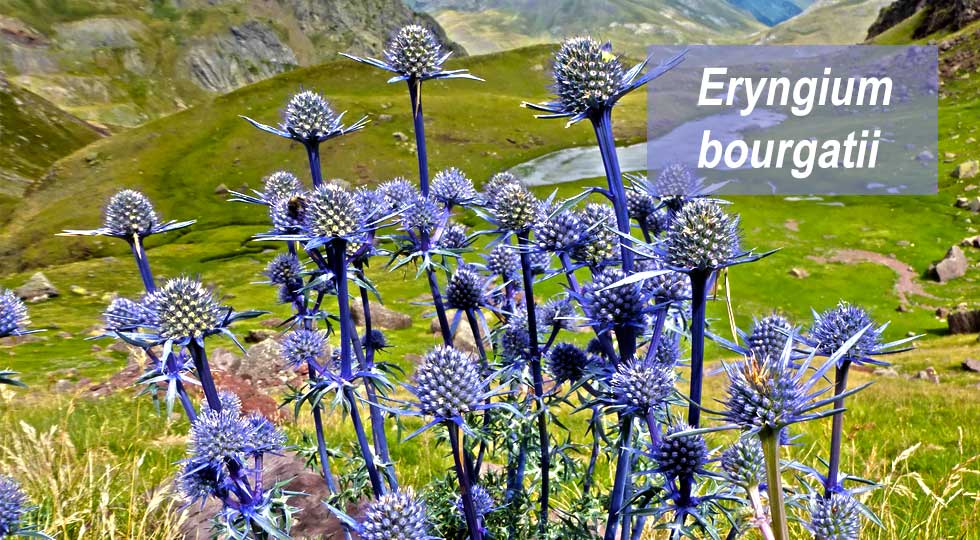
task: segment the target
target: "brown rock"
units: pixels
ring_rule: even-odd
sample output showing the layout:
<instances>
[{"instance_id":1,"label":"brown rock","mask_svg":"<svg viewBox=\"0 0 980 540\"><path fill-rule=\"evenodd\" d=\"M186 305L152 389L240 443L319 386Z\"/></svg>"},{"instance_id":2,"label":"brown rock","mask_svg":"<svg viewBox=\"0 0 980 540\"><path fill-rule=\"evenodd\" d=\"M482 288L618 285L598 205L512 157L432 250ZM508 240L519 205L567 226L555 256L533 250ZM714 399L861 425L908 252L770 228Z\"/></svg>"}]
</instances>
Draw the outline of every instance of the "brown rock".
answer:
<instances>
[{"instance_id":1,"label":"brown rock","mask_svg":"<svg viewBox=\"0 0 980 540\"><path fill-rule=\"evenodd\" d=\"M940 307L935 310L935 316L938 318L943 319L947 318L950 312L949 308L944 307Z\"/></svg>"},{"instance_id":2,"label":"brown rock","mask_svg":"<svg viewBox=\"0 0 980 540\"><path fill-rule=\"evenodd\" d=\"M412 319L409 315L389 309L383 305L372 301L370 305L372 323L372 327L384 330L395 330L409 328L412 324ZM361 302L351 302L351 315L355 324L361 326L364 324L364 314Z\"/></svg>"},{"instance_id":3,"label":"brown rock","mask_svg":"<svg viewBox=\"0 0 980 540\"><path fill-rule=\"evenodd\" d=\"M803 279L804 278L809 277L809 273L806 269L802 268L795 267L789 270L789 274L799 279Z\"/></svg>"},{"instance_id":4,"label":"brown rock","mask_svg":"<svg viewBox=\"0 0 980 540\"><path fill-rule=\"evenodd\" d=\"M947 318L947 322L950 334L965 334L980 333L980 309L971 310L961 309L949 314Z\"/></svg>"},{"instance_id":5,"label":"brown rock","mask_svg":"<svg viewBox=\"0 0 980 540\"><path fill-rule=\"evenodd\" d=\"M929 366L924 370L920 371L915 375L914 379L926 380L931 382L935 384L939 384L940 380L937 372L933 367Z\"/></svg>"}]
</instances>

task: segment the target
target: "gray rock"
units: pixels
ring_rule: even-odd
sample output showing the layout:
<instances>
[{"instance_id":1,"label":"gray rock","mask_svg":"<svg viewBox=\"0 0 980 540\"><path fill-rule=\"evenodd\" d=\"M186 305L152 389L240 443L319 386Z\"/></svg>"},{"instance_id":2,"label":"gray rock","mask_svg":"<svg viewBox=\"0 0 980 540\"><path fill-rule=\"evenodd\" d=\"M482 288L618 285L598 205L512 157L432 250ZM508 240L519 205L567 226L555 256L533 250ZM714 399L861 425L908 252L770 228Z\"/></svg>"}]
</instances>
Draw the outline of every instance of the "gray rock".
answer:
<instances>
[{"instance_id":1,"label":"gray rock","mask_svg":"<svg viewBox=\"0 0 980 540\"><path fill-rule=\"evenodd\" d=\"M967 179L975 177L980 171L980 163L976 160L970 160L959 164L953 171L953 176L960 179Z\"/></svg>"},{"instance_id":2,"label":"gray rock","mask_svg":"<svg viewBox=\"0 0 980 540\"><path fill-rule=\"evenodd\" d=\"M808 277L810 273L806 269L802 268L795 267L789 270L789 274L797 278L802 279Z\"/></svg>"},{"instance_id":3,"label":"gray rock","mask_svg":"<svg viewBox=\"0 0 980 540\"><path fill-rule=\"evenodd\" d=\"M968 310L970 309L959 309L948 314L947 319L948 328L951 334L965 334L980 333L980 309Z\"/></svg>"},{"instance_id":4,"label":"gray rock","mask_svg":"<svg viewBox=\"0 0 980 540\"><path fill-rule=\"evenodd\" d=\"M397 131L392 133L392 137L396 140L400 142L406 142L410 139L409 138L405 133L400 131Z\"/></svg>"},{"instance_id":5,"label":"gray rock","mask_svg":"<svg viewBox=\"0 0 980 540\"><path fill-rule=\"evenodd\" d=\"M373 328L385 330L395 330L409 328L412 324L412 319L409 315L399 312L390 309L381 304L371 301L370 305L372 324ZM362 305L358 300L351 303L351 315L353 320L356 325L363 326L364 322L364 315Z\"/></svg>"},{"instance_id":6,"label":"gray rock","mask_svg":"<svg viewBox=\"0 0 980 540\"><path fill-rule=\"evenodd\" d=\"M273 28L254 20L230 28L227 33L217 35L191 46L183 59L192 80L203 89L214 92L225 92L269 77L288 70L299 64L294 52L281 40Z\"/></svg>"},{"instance_id":7,"label":"gray rock","mask_svg":"<svg viewBox=\"0 0 980 540\"><path fill-rule=\"evenodd\" d=\"M892 377L896 377L900 375L896 369L892 367L881 367L874 369L873 374L879 376Z\"/></svg>"},{"instance_id":8,"label":"gray rock","mask_svg":"<svg viewBox=\"0 0 980 540\"><path fill-rule=\"evenodd\" d=\"M937 372L933 367L929 366L924 370L920 371L915 375L914 379L926 380L936 384L940 384L940 379Z\"/></svg>"},{"instance_id":9,"label":"gray rock","mask_svg":"<svg viewBox=\"0 0 980 540\"><path fill-rule=\"evenodd\" d=\"M942 260L930 266L929 273L934 279L942 283L963 276L966 272L968 266L968 262L962 249L958 246L953 246L948 251Z\"/></svg>"},{"instance_id":10,"label":"gray rock","mask_svg":"<svg viewBox=\"0 0 980 540\"><path fill-rule=\"evenodd\" d=\"M133 36L138 35L146 31L146 27L139 21L119 18L92 17L54 26L61 47L77 52L83 52L95 49L129 49L136 46L136 42Z\"/></svg>"},{"instance_id":11,"label":"gray rock","mask_svg":"<svg viewBox=\"0 0 980 540\"><path fill-rule=\"evenodd\" d=\"M223 347L219 347L214 349L209 356L209 362L212 368L216 371L228 373L237 373L241 366L242 360L241 356Z\"/></svg>"},{"instance_id":12,"label":"gray rock","mask_svg":"<svg viewBox=\"0 0 980 540\"><path fill-rule=\"evenodd\" d=\"M228 187L224 184L222 183L215 187L214 192L215 194L219 195L223 195L228 193L229 191Z\"/></svg>"},{"instance_id":13,"label":"gray rock","mask_svg":"<svg viewBox=\"0 0 980 540\"><path fill-rule=\"evenodd\" d=\"M70 392L74 388L74 384L72 381L65 379L60 379L55 382L53 387L54 391L59 393L63 393Z\"/></svg>"},{"instance_id":14,"label":"gray rock","mask_svg":"<svg viewBox=\"0 0 980 540\"><path fill-rule=\"evenodd\" d=\"M237 372L241 377L255 381L260 380L267 380L277 378L284 370L284 362L281 356L281 346L275 339L267 339L248 348L244 357L242 358Z\"/></svg>"},{"instance_id":15,"label":"gray rock","mask_svg":"<svg viewBox=\"0 0 980 540\"><path fill-rule=\"evenodd\" d=\"M980 360L976 359L968 358L962 362L962 368L965 370L980 373Z\"/></svg>"},{"instance_id":16,"label":"gray rock","mask_svg":"<svg viewBox=\"0 0 980 540\"><path fill-rule=\"evenodd\" d=\"M22 299L29 302L36 302L59 296L59 291L42 272L36 272L21 286L13 291Z\"/></svg>"}]
</instances>

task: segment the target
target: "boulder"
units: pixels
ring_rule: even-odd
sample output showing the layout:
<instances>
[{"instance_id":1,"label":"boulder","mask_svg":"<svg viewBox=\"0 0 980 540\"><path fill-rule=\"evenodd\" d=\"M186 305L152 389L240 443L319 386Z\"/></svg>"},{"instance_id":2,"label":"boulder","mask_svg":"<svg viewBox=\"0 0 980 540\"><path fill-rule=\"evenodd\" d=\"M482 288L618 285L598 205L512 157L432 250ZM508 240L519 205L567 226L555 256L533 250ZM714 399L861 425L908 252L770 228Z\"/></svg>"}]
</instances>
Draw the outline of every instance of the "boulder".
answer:
<instances>
[{"instance_id":1,"label":"boulder","mask_svg":"<svg viewBox=\"0 0 980 540\"><path fill-rule=\"evenodd\" d=\"M224 195L230 192L226 185L222 183L215 187L214 192L214 194L219 195Z\"/></svg>"},{"instance_id":2,"label":"boulder","mask_svg":"<svg viewBox=\"0 0 980 540\"><path fill-rule=\"evenodd\" d=\"M453 337L453 346L457 349L475 354L479 352L473 333L467 321L464 317L457 326L456 331ZM438 320L434 318L430 324L430 332L435 336L441 336L441 327ZM484 348L490 347L484 340Z\"/></svg>"},{"instance_id":3,"label":"boulder","mask_svg":"<svg viewBox=\"0 0 980 540\"><path fill-rule=\"evenodd\" d=\"M384 330L395 330L409 328L412 324L412 319L409 315L399 312L390 309L381 304L371 301L370 304L372 327ZM356 325L363 326L364 322L364 314L362 304L358 300L351 303L351 315L353 320Z\"/></svg>"},{"instance_id":4,"label":"boulder","mask_svg":"<svg viewBox=\"0 0 980 540\"><path fill-rule=\"evenodd\" d=\"M36 302L59 296L59 291L42 272L36 272L21 286L15 289L15 293L22 299L29 302Z\"/></svg>"},{"instance_id":5,"label":"boulder","mask_svg":"<svg viewBox=\"0 0 980 540\"><path fill-rule=\"evenodd\" d=\"M953 246L948 251L942 260L930 266L928 274L934 279L942 283L963 276L966 272L968 266L968 262L962 249L958 246Z\"/></svg>"},{"instance_id":6,"label":"boulder","mask_svg":"<svg viewBox=\"0 0 980 540\"><path fill-rule=\"evenodd\" d=\"M980 360L976 359L969 358L964 360L961 365L964 370L980 373Z\"/></svg>"},{"instance_id":7,"label":"boulder","mask_svg":"<svg viewBox=\"0 0 980 540\"><path fill-rule=\"evenodd\" d=\"M959 309L948 314L947 319L948 326L950 334L967 334L980 333L980 309Z\"/></svg>"},{"instance_id":8,"label":"boulder","mask_svg":"<svg viewBox=\"0 0 980 540\"><path fill-rule=\"evenodd\" d=\"M954 177L961 179L967 179L975 177L980 171L980 163L976 160L970 160L959 164L954 170L953 173Z\"/></svg>"},{"instance_id":9,"label":"boulder","mask_svg":"<svg viewBox=\"0 0 980 540\"><path fill-rule=\"evenodd\" d=\"M277 379L284 368L284 362L281 356L281 346L275 339L267 339L248 348L246 354L241 360L237 373L244 378L254 381L261 380Z\"/></svg>"},{"instance_id":10,"label":"boulder","mask_svg":"<svg viewBox=\"0 0 980 540\"><path fill-rule=\"evenodd\" d=\"M223 347L218 347L213 350L209 356L209 364L214 370L229 373L237 373L241 366L241 356Z\"/></svg>"},{"instance_id":11,"label":"boulder","mask_svg":"<svg viewBox=\"0 0 980 540\"><path fill-rule=\"evenodd\" d=\"M267 329L255 329L249 331L244 338L245 342L250 343L258 343L275 337L279 334L276 331Z\"/></svg>"}]
</instances>

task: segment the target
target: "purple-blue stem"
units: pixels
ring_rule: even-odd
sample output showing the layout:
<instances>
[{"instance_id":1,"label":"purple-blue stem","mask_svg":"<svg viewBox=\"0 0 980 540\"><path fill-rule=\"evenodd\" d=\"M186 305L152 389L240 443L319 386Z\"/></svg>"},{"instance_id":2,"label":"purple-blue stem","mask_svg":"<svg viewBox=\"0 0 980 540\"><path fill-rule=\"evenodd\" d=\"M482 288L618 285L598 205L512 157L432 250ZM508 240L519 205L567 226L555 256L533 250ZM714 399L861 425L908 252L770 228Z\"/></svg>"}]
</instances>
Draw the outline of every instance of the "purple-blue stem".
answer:
<instances>
[{"instance_id":1,"label":"purple-blue stem","mask_svg":"<svg viewBox=\"0 0 980 540\"><path fill-rule=\"evenodd\" d=\"M151 293L155 291L155 284L152 272L149 265L144 247L142 241L142 237L135 236L131 239L127 239L135 260L142 280L147 293Z\"/></svg>"},{"instance_id":2,"label":"purple-blue stem","mask_svg":"<svg viewBox=\"0 0 980 540\"><path fill-rule=\"evenodd\" d=\"M384 494L384 489L361 418L356 397L351 384L344 384L343 395L347 403L351 420L354 426L359 446L372 486L373 493L376 498ZM346 241L342 239L336 239L332 244L331 256L337 289L338 305L338 316L341 321L351 321L349 290L347 280ZM352 358L352 342L350 338L350 325L341 323L340 328L340 340L341 378L349 383L353 379Z\"/></svg>"},{"instance_id":3,"label":"purple-blue stem","mask_svg":"<svg viewBox=\"0 0 980 540\"><path fill-rule=\"evenodd\" d=\"M590 456L583 484L583 493L587 495L592 487L595 469L597 462L600 449L600 440L601 436L600 431L602 429L601 412L598 406L592 405L592 416L590 422L593 438Z\"/></svg>"},{"instance_id":4,"label":"purple-blue stem","mask_svg":"<svg viewBox=\"0 0 980 540\"><path fill-rule=\"evenodd\" d=\"M466 309L465 314L477 347L482 367L486 375L489 371L489 365L485 348L483 344L483 337L474 310ZM485 438L480 441L479 448L474 469L477 478L481 469L487 448L488 443ZM491 419L490 409L483 410L483 425L485 432L488 429ZM492 398L487 398L485 403L489 405Z\"/></svg>"},{"instance_id":5,"label":"purple-blue stem","mask_svg":"<svg viewBox=\"0 0 980 540\"><path fill-rule=\"evenodd\" d=\"M424 127L424 119L421 100L421 82L414 78L409 78L407 82L412 109L414 131L416 142L416 151L418 162L420 185L420 190L423 197L428 197L429 191L429 179L426 142Z\"/></svg>"},{"instance_id":6,"label":"purple-blue stem","mask_svg":"<svg viewBox=\"0 0 980 540\"><path fill-rule=\"evenodd\" d=\"M303 143L307 152L309 166L310 168L313 187L316 188L322 184L322 172L320 164L319 143L317 142L312 142L308 143Z\"/></svg>"},{"instance_id":7,"label":"purple-blue stem","mask_svg":"<svg viewBox=\"0 0 980 540\"><path fill-rule=\"evenodd\" d=\"M450 421L446 421L445 425L449 433L451 449L453 453L455 470L459 484L464 516L471 540L483 540L483 528L480 523L480 519L477 514L472 495L472 487L468 467L464 464L463 445L461 444L458 425Z\"/></svg>"},{"instance_id":8,"label":"purple-blue stem","mask_svg":"<svg viewBox=\"0 0 980 540\"><path fill-rule=\"evenodd\" d=\"M845 399L839 396L846 391L848 374L851 361L845 358L835 367L835 378L834 395L837 396L832 407L840 411L833 415L832 424L831 445L828 472L824 485L826 498L830 497L834 492L839 491L841 487L838 480L840 463L843 425L843 408L845 404Z\"/></svg>"},{"instance_id":9,"label":"purple-blue stem","mask_svg":"<svg viewBox=\"0 0 980 540\"><path fill-rule=\"evenodd\" d=\"M700 427L701 408L703 385L704 343L708 283L712 277L713 270L696 270L689 273L692 287L692 314L690 327L691 337L691 371L689 393L688 425L694 428ZM686 475L681 478L680 493L681 500L685 503L690 500L693 490L694 479L692 475Z\"/></svg>"},{"instance_id":10,"label":"purple-blue stem","mask_svg":"<svg viewBox=\"0 0 980 540\"><path fill-rule=\"evenodd\" d=\"M538 341L538 337L535 304L533 290L533 277L527 231L518 234L518 241L522 271L525 304L530 344L530 357L529 362L531 369L534 395L537 403L539 442L541 455L540 460L541 486L540 501L539 532L543 537L548 519L550 491L550 460L549 437L547 423L547 414L544 401L543 379Z\"/></svg>"},{"instance_id":11,"label":"purple-blue stem","mask_svg":"<svg viewBox=\"0 0 980 540\"><path fill-rule=\"evenodd\" d=\"M187 346L191 354L199 380L209 408L214 411L221 411L222 408L219 396L208 362L206 353L202 345L195 339L191 339Z\"/></svg>"},{"instance_id":12,"label":"purple-blue stem","mask_svg":"<svg viewBox=\"0 0 980 540\"><path fill-rule=\"evenodd\" d=\"M435 273L432 267L430 266L426 268L427 280L438 320L440 325L440 332L443 339L444 345L452 347L453 343L450 326ZM429 235L426 231L420 231L420 237L421 249L423 253L427 253L431 247Z\"/></svg>"},{"instance_id":13,"label":"purple-blue stem","mask_svg":"<svg viewBox=\"0 0 980 540\"><path fill-rule=\"evenodd\" d=\"M628 481L633 425L631 414L620 415L620 426L621 432L616 444L617 460L614 484L611 492L604 540L615 540L619 537L617 531L624 498Z\"/></svg>"},{"instance_id":14,"label":"purple-blue stem","mask_svg":"<svg viewBox=\"0 0 980 540\"><path fill-rule=\"evenodd\" d=\"M572 263L567 252L560 252L559 259L562 265L563 273L565 274L570 290L577 295L581 294L581 289L572 269ZM597 337L605 352L610 361L617 361L617 356L611 339L608 334L597 334Z\"/></svg>"},{"instance_id":15,"label":"purple-blue stem","mask_svg":"<svg viewBox=\"0 0 980 540\"><path fill-rule=\"evenodd\" d=\"M612 108L604 108L600 113L591 118L601 155L609 189L616 216L618 229L623 238L620 237L623 271L629 274L633 267L634 255L630 248L630 243L628 239L630 232L630 220L627 205L627 199L614 139L611 116Z\"/></svg>"}]
</instances>

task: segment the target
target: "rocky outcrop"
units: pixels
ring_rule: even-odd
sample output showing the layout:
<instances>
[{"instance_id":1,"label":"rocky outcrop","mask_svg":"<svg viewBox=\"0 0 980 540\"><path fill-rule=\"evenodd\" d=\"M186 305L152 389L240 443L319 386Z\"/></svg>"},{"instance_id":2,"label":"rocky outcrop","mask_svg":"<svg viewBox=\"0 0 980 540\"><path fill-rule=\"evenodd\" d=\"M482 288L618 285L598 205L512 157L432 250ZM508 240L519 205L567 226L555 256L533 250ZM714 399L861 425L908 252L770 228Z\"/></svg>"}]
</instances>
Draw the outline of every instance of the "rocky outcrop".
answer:
<instances>
[{"instance_id":1,"label":"rocky outcrop","mask_svg":"<svg viewBox=\"0 0 980 540\"><path fill-rule=\"evenodd\" d=\"M965 334L980 333L980 309L958 309L948 315L947 320L948 327L951 334Z\"/></svg>"},{"instance_id":2,"label":"rocky outcrop","mask_svg":"<svg viewBox=\"0 0 980 540\"><path fill-rule=\"evenodd\" d=\"M21 286L15 289L15 293L22 299L28 302L36 302L45 300L59 295L59 291L42 272L36 272Z\"/></svg>"},{"instance_id":3,"label":"rocky outcrop","mask_svg":"<svg viewBox=\"0 0 980 540\"><path fill-rule=\"evenodd\" d=\"M966 272L968 266L968 262L962 249L958 246L952 246L947 252L943 259L930 266L929 271L930 276L942 283L963 276Z\"/></svg>"},{"instance_id":4,"label":"rocky outcrop","mask_svg":"<svg viewBox=\"0 0 980 540\"><path fill-rule=\"evenodd\" d=\"M980 17L980 0L897 0L892 4L882 9L877 19L868 30L867 38L871 39L904 21L921 10L925 10L925 15L911 34L914 39L921 38L941 30L957 31Z\"/></svg>"},{"instance_id":5,"label":"rocky outcrop","mask_svg":"<svg viewBox=\"0 0 980 540\"><path fill-rule=\"evenodd\" d=\"M370 305L372 324L373 328L385 330L395 330L409 328L412 324L412 320L411 316L391 309L381 304L371 301ZM364 314L361 302L351 302L351 316L355 324L361 327L364 323Z\"/></svg>"},{"instance_id":6,"label":"rocky outcrop","mask_svg":"<svg viewBox=\"0 0 980 540\"><path fill-rule=\"evenodd\" d=\"M184 59L191 80L204 89L215 92L225 92L264 79L292 68L299 64L294 52L283 42L272 28L256 21L250 21L241 25L231 27L227 33L217 35L190 47Z\"/></svg>"}]
</instances>

